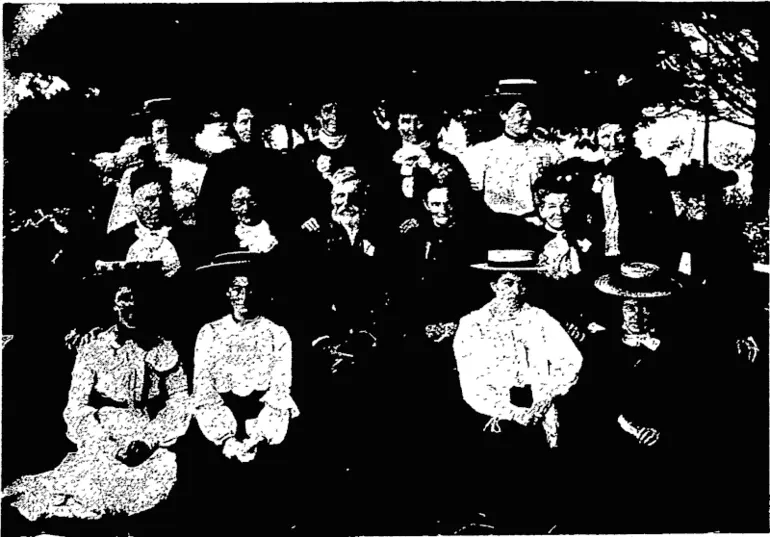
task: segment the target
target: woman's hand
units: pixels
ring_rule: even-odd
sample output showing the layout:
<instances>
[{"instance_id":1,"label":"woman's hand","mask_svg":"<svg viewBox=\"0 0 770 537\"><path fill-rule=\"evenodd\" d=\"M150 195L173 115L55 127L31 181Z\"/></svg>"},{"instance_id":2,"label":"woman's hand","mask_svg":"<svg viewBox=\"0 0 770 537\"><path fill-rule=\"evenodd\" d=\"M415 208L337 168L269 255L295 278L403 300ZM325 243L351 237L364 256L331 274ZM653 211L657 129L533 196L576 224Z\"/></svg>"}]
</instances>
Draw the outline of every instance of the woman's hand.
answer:
<instances>
[{"instance_id":1,"label":"woman's hand","mask_svg":"<svg viewBox=\"0 0 770 537\"><path fill-rule=\"evenodd\" d=\"M118 452L116 456L117 459L124 464L130 467L135 467L140 465L150 458L150 457L154 451L147 443L138 440L134 440L124 449Z\"/></svg>"},{"instance_id":2,"label":"woman's hand","mask_svg":"<svg viewBox=\"0 0 770 537\"><path fill-rule=\"evenodd\" d=\"M754 363L756 358L759 353L759 348L753 337L750 336L746 338L741 338L736 341L738 356L750 363Z\"/></svg>"},{"instance_id":3,"label":"woman's hand","mask_svg":"<svg viewBox=\"0 0 770 537\"><path fill-rule=\"evenodd\" d=\"M412 230L412 229L416 229L419 225L418 221L414 218L412 218L405 221L400 225L399 230L401 234L405 234Z\"/></svg>"}]
</instances>

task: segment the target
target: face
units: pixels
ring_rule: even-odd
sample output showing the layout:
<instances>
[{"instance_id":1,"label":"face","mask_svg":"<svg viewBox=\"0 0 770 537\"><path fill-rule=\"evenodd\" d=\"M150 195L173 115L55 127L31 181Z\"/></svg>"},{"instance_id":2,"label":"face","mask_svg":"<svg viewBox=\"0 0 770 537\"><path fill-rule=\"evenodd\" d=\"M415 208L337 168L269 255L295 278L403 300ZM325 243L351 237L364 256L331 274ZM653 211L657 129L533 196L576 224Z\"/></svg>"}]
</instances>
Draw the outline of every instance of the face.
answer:
<instances>
[{"instance_id":1,"label":"face","mask_svg":"<svg viewBox=\"0 0 770 537\"><path fill-rule=\"evenodd\" d=\"M151 141L156 148L168 145L168 122L164 119L156 119L152 121L151 132Z\"/></svg>"},{"instance_id":2,"label":"face","mask_svg":"<svg viewBox=\"0 0 770 537\"><path fill-rule=\"evenodd\" d=\"M554 229L558 230L563 229L567 214L571 211L571 206L568 193L548 193L543 199L540 206L539 211L541 218L550 226Z\"/></svg>"},{"instance_id":3,"label":"face","mask_svg":"<svg viewBox=\"0 0 770 537\"><path fill-rule=\"evenodd\" d=\"M321 127L327 134L336 135L341 133L341 127L339 119L338 107L337 103L332 102L322 105L319 117L321 126Z\"/></svg>"},{"instance_id":4,"label":"face","mask_svg":"<svg viewBox=\"0 0 770 537\"><path fill-rule=\"evenodd\" d=\"M532 119L531 112L525 103L516 103L506 112L500 114L505 124L504 129L508 135L516 137L525 135L530 132Z\"/></svg>"},{"instance_id":5,"label":"face","mask_svg":"<svg viewBox=\"0 0 770 537\"><path fill-rule=\"evenodd\" d=\"M233 125L236 132L242 142L247 143L251 142L251 137L253 114L248 108L242 108L237 112L235 121Z\"/></svg>"},{"instance_id":6,"label":"face","mask_svg":"<svg viewBox=\"0 0 770 537\"><path fill-rule=\"evenodd\" d=\"M451 225L453 216L453 208L450 202L447 188L436 188L429 191L424 203L426 208L430 212L433 223L436 227L443 227Z\"/></svg>"},{"instance_id":7,"label":"face","mask_svg":"<svg viewBox=\"0 0 770 537\"><path fill-rule=\"evenodd\" d=\"M634 334L643 333L647 328L647 323L649 312L646 305L636 300L625 300L623 303L623 329L627 332Z\"/></svg>"},{"instance_id":8,"label":"face","mask_svg":"<svg viewBox=\"0 0 770 537\"><path fill-rule=\"evenodd\" d=\"M134 211L140 223L146 227L153 229L157 229L161 224L161 213L162 189L160 183L149 183L137 189L133 196Z\"/></svg>"},{"instance_id":9,"label":"face","mask_svg":"<svg viewBox=\"0 0 770 537\"><path fill-rule=\"evenodd\" d=\"M497 299L507 302L514 302L520 299L523 291L523 287L521 283L521 278L515 274L511 273L505 273L495 282L491 284L492 288L496 295Z\"/></svg>"},{"instance_id":10,"label":"face","mask_svg":"<svg viewBox=\"0 0 770 537\"><path fill-rule=\"evenodd\" d=\"M334 214L339 217L353 217L361 213L358 201L356 200L358 192L358 185L356 181L351 181L334 187L332 194L332 202L334 209Z\"/></svg>"},{"instance_id":11,"label":"face","mask_svg":"<svg viewBox=\"0 0 770 537\"><path fill-rule=\"evenodd\" d=\"M398 130L404 142L414 144L422 143L426 138L427 135L424 121L416 114L407 113L409 114L399 114L398 123Z\"/></svg>"},{"instance_id":12,"label":"face","mask_svg":"<svg viewBox=\"0 0 770 537\"><path fill-rule=\"evenodd\" d=\"M243 315L249 313L250 300L253 295L253 284L248 276L235 276L231 282L228 289L227 294L234 312Z\"/></svg>"},{"instance_id":13,"label":"face","mask_svg":"<svg viewBox=\"0 0 770 537\"><path fill-rule=\"evenodd\" d=\"M133 292L129 287L121 287L115 295L115 301L114 309L117 313L118 317L118 322L122 325L128 328L135 328L136 316L136 304Z\"/></svg>"},{"instance_id":14,"label":"face","mask_svg":"<svg viewBox=\"0 0 770 537\"><path fill-rule=\"evenodd\" d=\"M231 211L236 217L239 223L247 225L251 225L258 222L258 206L252 192L249 188L244 186L235 190L231 199Z\"/></svg>"},{"instance_id":15,"label":"face","mask_svg":"<svg viewBox=\"0 0 770 537\"><path fill-rule=\"evenodd\" d=\"M628 137L626 132L620 125L614 124L605 124L598 131L597 137L599 145L608 156L619 155L623 153L628 143Z\"/></svg>"}]
</instances>

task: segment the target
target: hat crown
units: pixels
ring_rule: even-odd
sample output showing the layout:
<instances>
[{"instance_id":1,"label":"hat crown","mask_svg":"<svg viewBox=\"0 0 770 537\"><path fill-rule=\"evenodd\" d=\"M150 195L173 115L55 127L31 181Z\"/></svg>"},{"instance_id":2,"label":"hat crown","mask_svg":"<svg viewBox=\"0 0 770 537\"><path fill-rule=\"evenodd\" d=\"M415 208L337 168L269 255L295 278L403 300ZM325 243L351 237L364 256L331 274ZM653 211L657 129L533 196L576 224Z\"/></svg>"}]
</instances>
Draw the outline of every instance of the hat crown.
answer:
<instances>
[{"instance_id":1,"label":"hat crown","mask_svg":"<svg viewBox=\"0 0 770 537\"><path fill-rule=\"evenodd\" d=\"M638 279L649 278L660 270L658 266L651 263L639 262L622 263L619 270L623 276L634 279Z\"/></svg>"}]
</instances>

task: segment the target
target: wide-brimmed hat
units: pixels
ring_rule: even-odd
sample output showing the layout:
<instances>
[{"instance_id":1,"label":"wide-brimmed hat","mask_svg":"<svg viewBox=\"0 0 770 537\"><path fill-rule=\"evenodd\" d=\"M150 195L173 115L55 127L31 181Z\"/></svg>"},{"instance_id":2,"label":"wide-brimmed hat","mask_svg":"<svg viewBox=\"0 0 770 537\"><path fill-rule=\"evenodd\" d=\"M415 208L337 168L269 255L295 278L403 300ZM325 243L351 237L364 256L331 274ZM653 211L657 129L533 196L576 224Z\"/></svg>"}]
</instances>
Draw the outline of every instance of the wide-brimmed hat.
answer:
<instances>
[{"instance_id":1,"label":"wide-brimmed hat","mask_svg":"<svg viewBox=\"0 0 770 537\"><path fill-rule=\"evenodd\" d=\"M686 165L683 165L679 174L669 179L669 185L672 190L690 194L698 194L718 192L728 187L735 185L739 181L738 174L734 171L723 171L711 165L702 168L699 163L694 162Z\"/></svg>"},{"instance_id":2,"label":"wide-brimmed hat","mask_svg":"<svg viewBox=\"0 0 770 537\"><path fill-rule=\"evenodd\" d=\"M210 263L197 267L195 271L210 273L216 273L225 272L233 274L238 273L248 274L254 269L261 254L245 251L235 251L233 252L227 252L215 255Z\"/></svg>"},{"instance_id":3,"label":"wide-brimmed hat","mask_svg":"<svg viewBox=\"0 0 770 537\"><path fill-rule=\"evenodd\" d=\"M595 281L595 287L603 293L624 298L657 298L670 296L676 290L680 288L679 284L656 264L643 262L630 262L621 264L618 270L602 276Z\"/></svg>"},{"instance_id":4,"label":"wide-brimmed hat","mask_svg":"<svg viewBox=\"0 0 770 537\"><path fill-rule=\"evenodd\" d=\"M542 270L537 265L537 261L535 251L531 250L511 249L506 249L502 250L489 250L487 254L487 262L472 264L472 268L486 271L499 272L514 272L537 271Z\"/></svg>"},{"instance_id":5,"label":"wide-brimmed hat","mask_svg":"<svg viewBox=\"0 0 770 537\"><path fill-rule=\"evenodd\" d=\"M523 78L521 79L507 79L499 80L493 90L485 94L485 100L491 106L500 111L511 106L517 102L522 102L530 107L539 105L542 97L541 93L541 89L538 84L534 79Z\"/></svg>"},{"instance_id":6,"label":"wide-brimmed hat","mask_svg":"<svg viewBox=\"0 0 770 537\"><path fill-rule=\"evenodd\" d=\"M122 287L128 287L146 292L152 292L162 287L165 281L162 261L129 261L123 260L113 261L97 260L93 267L93 272L86 277L86 279L98 283L99 287L112 292Z\"/></svg>"}]
</instances>

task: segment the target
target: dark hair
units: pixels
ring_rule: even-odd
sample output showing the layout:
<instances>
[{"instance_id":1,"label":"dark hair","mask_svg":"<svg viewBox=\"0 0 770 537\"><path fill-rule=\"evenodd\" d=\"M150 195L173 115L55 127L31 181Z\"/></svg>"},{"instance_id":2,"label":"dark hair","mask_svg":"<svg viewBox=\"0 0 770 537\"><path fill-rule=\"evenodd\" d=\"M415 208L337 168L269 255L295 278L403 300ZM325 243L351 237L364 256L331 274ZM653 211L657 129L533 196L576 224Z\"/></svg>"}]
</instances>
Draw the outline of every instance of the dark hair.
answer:
<instances>
[{"instance_id":1,"label":"dark hair","mask_svg":"<svg viewBox=\"0 0 770 537\"><path fill-rule=\"evenodd\" d=\"M540 207L548 194L566 194L572 197L575 192L577 183L582 180L581 171L570 166L553 165L547 168L539 179L535 183L533 190L533 196L536 206Z\"/></svg>"},{"instance_id":2,"label":"dark hair","mask_svg":"<svg viewBox=\"0 0 770 537\"><path fill-rule=\"evenodd\" d=\"M130 189L132 195L140 188L148 184L157 183L165 193L170 193L171 173L170 169L159 165L153 160L151 161L145 161L142 166L133 172L130 177Z\"/></svg>"}]
</instances>

